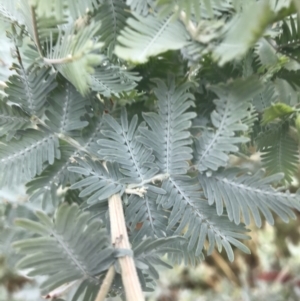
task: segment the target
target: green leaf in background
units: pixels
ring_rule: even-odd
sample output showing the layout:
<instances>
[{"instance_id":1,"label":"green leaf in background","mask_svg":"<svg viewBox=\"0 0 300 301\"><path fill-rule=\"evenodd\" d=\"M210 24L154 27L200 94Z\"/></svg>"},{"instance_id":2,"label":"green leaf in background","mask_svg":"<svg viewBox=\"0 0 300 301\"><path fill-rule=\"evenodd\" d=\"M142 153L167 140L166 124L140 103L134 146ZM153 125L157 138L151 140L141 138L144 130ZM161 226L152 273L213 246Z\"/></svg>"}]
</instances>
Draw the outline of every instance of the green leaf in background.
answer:
<instances>
[{"instance_id":1,"label":"green leaf in background","mask_svg":"<svg viewBox=\"0 0 300 301\"><path fill-rule=\"evenodd\" d=\"M294 109L288 105L284 103L279 102L277 103L272 105L264 111L263 116L262 123L265 125L278 118L287 117L285 116L289 115L294 112Z\"/></svg>"},{"instance_id":2,"label":"green leaf in background","mask_svg":"<svg viewBox=\"0 0 300 301\"><path fill-rule=\"evenodd\" d=\"M78 30L75 27L71 26L65 31L60 31L59 36L55 45L51 45L47 52L47 58L44 58L45 63L52 65L79 90L80 94L86 94L88 91L90 80L90 74L94 74L94 67L100 64L103 58L103 56L98 53L103 44L98 42L98 38L93 38L100 28L100 24L92 23ZM50 40L52 40L52 36L49 36Z\"/></svg>"},{"instance_id":3,"label":"green leaf in background","mask_svg":"<svg viewBox=\"0 0 300 301\"><path fill-rule=\"evenodd\" d=\"M293 0L293 2L295 6L298 11L298 14L300 14L300 2L297 0Z\"/></svg>"},{"instance_id":4,"label":"green leaf in background","mask_svg":"<svg viewBox=\"0 0 300 301\"><path fill-rule=\"evenodd\" d=\"M30 275L47 275L48 279L42 283L42 288L44 293L48 293L52 290L57 288L67 282L90 279L91 283L97 283L98 279L96 277L108 269L110 265L114 263L115 250L110 246L106 232L102 224L99 220L90 221L88 212L84 213L79 210L78 206L74 204L71 206L65 203L58 208L54 221L44 213L39 211L36 214L40 221L34 221L27 219L18 219L16 222L17 225L29 231L38 234L35 237L18 241L14 243L14 247L24 256L18 263L18 267L22 269L31 268Z\"/></svg>"},{"instance_id":5,"label":"green leaf in background","mask_svg":"<svg viewBox=\"0 0 300 301\"><path fill-rule=\"evenodd\" d=\"M148 61L149 57L154 56L167 51L180 49L188 44L188 36L182 23L178 21L174 21L171 17L167 17L161 20L154 16L150 16L144 17L134 14L135 19L129 18L127 22L127 27L121 31L121 35L117 38L121 45L116 45L115 52L120 58L137 63L144 63Z\"/></svg>"},{"instance_id":6,"label":"green leaf in background","mask_svg":"<svg viewBox=\"0 0 300 301\"><path fill-rule=\"evenodd\" d=\"M297 131L300 137L300 114L297 114L297 116L295 120L295 124Z\"/></svg>"},{"instance_id":7,"label":"green leaf in background","mask_svg":"<svg viewBox=\"0 0 300 301\"><path fill-rule=\"evenodd\" d=\"M300 16L296 14L296 17L292 16L291 15L288 19L284 20L282 27L282 31L280 35L277 40L277 51L283 54L289 58L294 62L300 63L300 27L299 29L300 23Z\"/></svg>"},{"instance_id":8,"label":"green leaf in background","mask_svg":"<svg viewBox=\"0 0 300 301\"><path fill-rule=\"evenodd\" d=\"M266 28L274 16L274 15L269 5L268 1L249 1L249 3L245 1L243 5L243 9L242 13L235 15L231 21L224 27L224 40L216 48L213 53L214 57L218 60L220 65L223 65L227 62L232 60L241 58L247 52L249 48L253 46L263 34Z\"/></svg>"},{"instance_id":9,"label":"green leaf in background","mask_svg":"<svg viewBox=\"0 0 300 301\"><path fill-rule=\"evenodd\" d=\"M278 123L268 125L266 130L259 135L257 142L258 149L261 153L260 158L261 156L262 165L266 170L268 174L272 175L278 173L284 173L283 183L291 183L296 175L297 169L299 162L298 146L298 142L290 135L290 131L289 124L287 123L278 122Z\"/></svg>"}]
</instances>

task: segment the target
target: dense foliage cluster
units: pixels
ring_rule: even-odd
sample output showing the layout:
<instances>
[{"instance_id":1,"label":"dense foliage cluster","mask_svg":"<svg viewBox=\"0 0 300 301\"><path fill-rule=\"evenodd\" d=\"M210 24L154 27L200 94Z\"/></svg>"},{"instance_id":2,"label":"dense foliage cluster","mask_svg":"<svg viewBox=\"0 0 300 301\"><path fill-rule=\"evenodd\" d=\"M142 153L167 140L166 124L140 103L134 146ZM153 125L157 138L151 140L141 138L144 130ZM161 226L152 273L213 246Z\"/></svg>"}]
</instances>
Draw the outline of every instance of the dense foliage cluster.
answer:
<instances>
[{"instance_id":1,"label":"dense foliage cluster","mask_svg":"<svg viewBox=\"0 0 300 301\"><path fill-rule=\"evenodd\" d=\"M118 259L127 256L133 257L143 291L152 290L158 277L157 264L169 267L175 263L196 264L216 248L220 251L225 248L229 261L234 261L234 248L249 252L243 241L250 238L247 227L253 220L259 228L264 220L273 225L274 213L286 222L295 217L294 209L300 209L300 194L294 189L299 162L300 115L299 110L300 72L300 8L297 0L177 0L10 0L0 0L0 16L6 27L6 35L0 39L10 47L2 49L3 63L0 73L0 180L2 187L26 185L27 201L16 208L9 205L3 206L0 237L0 250L13 267L18 260L18 269L29 269L29 276L47 276L41 285L43 295L57 296L66 300L93 301L108 270L113 265L117 272L110 291L111 296L123 294ZM132 251L117 248L110 240L109 200L114 194L122 197L126 225ZM164 253L168 256L167 263L160 258ZM5 63L8 52L12 55Z\"/></svg>"}]
</instances>

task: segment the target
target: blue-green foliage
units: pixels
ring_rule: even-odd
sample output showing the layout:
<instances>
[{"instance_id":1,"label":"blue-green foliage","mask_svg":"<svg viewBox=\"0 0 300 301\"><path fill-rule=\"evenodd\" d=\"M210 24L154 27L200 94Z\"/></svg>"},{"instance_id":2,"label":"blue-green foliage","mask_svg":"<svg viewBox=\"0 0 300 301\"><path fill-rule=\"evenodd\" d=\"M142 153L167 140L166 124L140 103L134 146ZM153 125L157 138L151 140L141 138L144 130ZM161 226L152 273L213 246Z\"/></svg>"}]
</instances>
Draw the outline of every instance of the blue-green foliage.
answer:
<instances>
[{"instance_id":1,"label":"blue-green foliage","mask_svg":"<svg viewBox=\"0 0 300 301\"><path fill-rule=\"evenodd\" d=\"M143 290L150 291L159 275L155 266L172 267L160 258L166 253L171 263L197 264L216 249L221 252L224 248L230 262L234 260L234 249L250 252L244 241L250 238L247 227L253 220L260 228L264 219L274 225L274 213L287 223L300 208L300 194L289 188L296 183L299 160L300 115L299 110L300 73L299 62L299 20L293 5L282 8L282 2L255 1L203 0L172 1L168 0L86 1L54 0L10 1L0 0L0 16L11 24L7 35L11 42L14 62L6 82L0 82L0 182L2 186L26 185L28 208L40 208L35 215L22 215L14 228L10 223L0 237L3 246L21 238L13 244L18 252L19 269L29 269L32 276L48 276L41 286L45 295L72 287L70 300L93 301L108 269L112 264L119 273L118 257L133 256ZM111 196L121 195L126 226L133 253L110 243L109 208ZM111 288L111 296L121 294L121 275L117 273Z\"/></svg>"}]
</instances>

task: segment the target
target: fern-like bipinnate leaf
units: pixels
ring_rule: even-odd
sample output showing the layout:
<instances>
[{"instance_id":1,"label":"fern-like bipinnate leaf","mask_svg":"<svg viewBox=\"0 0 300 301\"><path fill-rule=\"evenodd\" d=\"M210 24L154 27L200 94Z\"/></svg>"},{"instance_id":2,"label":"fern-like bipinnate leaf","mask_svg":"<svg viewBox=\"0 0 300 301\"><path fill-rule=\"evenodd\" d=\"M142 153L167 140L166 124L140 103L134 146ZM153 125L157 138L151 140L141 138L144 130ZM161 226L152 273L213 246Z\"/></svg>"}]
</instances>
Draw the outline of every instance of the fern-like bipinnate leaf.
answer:
<instances>
[{"instance_id":1,"label":"fern-like bipinnate leaf","mask_svg":"<svg viewBox=\"0 0 300 301\"><path fill-rule=\"evenodd\" d=\"M20 259L21 258L20 254L17 254L15 249L13 248L12 243L21 239L26 238L24 237L28 238L33 235L32 234L12 225L7 225L7 221L5 224L1 220L0 227L1 231L0 232L0 251L1 257L5 257L6 264L11 268L15 268L16 264ZM20 205L18 209L22 208L23 209ZM16 213L14 211L13 217ZM0 217L3 218L3 216Z\"/></svg>"},{"instance_id":2,"label":"fern-like bipinnate leaf","mask_svg":"<svg viewBox=\"0 0 300 301\"><path fill-rule=\"evenodd\" d=\"M260 83L254 80L246 80L244 81L238 81L232 84L215 86L210 89L217 94L218 99L214 100L216 108L211 114L211 121L214 128L204 128L200 136L196 141L196 147L197 151L195 155L197 168L201 172L207 171L208 169L215 170L222 166L226 166L228 159L228 154L231 152L237 152L239 149L236 144L248 142L249 138L241 136L239 138L235 133L239 131L244 131L248 130L248 126L246 124L242 124L241 121L248 116L249 102L254 95L260 91Z\"/></svg>"},{"instance_id":3,"label":"fern-like bipinnate leaf","mask_svg":"<svg viewBox=\"0 0 300 301\"><path fill-rule=\"evenodd\" d=\"M189 42L185 47L181 48L181 53L184 59L188 60L190 65L196 65L199 61L207 52L206 45L193 40Z\"/></svg>"},{"instance_id":4,"label":"fern-like bipinnate leaf","mask_svg":"<svg viewBox=\"0 0 300 301\"><path fill-rule=\"evenodd\" d=\"M21 240L14 243L14 246L20 253L26 255L18 262L18 268L23 269L32 269L28 274L32 276L41 275L48 276L41 286L42 292L47 293L68 282L89 280L91 283L98 284L98 276L105 272L115 261L115 250L109 246L109 242L107 234L101 222L95 219L89 222L90 215L87 212L83 213L79 210L77 205L70 206L65 203L59 207L56 213L54 221L41 211L35 212L40 221L34 221L26 219L17 219L16 224L21 227L36 234L35 238Z\"/></svg>"},{"instance_id":5,"label":"fern-like bipinnate leaf","mask_svg":"<svg viewBox=\"0 0 300 301\"><path fill-rule=\"evenodd\" d=\"M96 20L100 20L98 21L101 22L101 25L99 33L101 37L100 40L104 42L105 47L109 48L109 58L117 43L117 38L121 30L125 27L127 18L131 15L130 14L126 5L123 1L113 0L108 1L104 1L100 8L99 12L96 16Z\"/></svg>"},{"instance_id":6,"label":"fern-like bipinnate leaf","mask_svg":"<svg viewBox=\"0 0 300 301\"><path fill-rule=\"evenodd\" d=\"M254 98L253 96L252 102L258 112L261 113L273 103L275 103L278 99L278 97L276 93L275 92L275 87L273 83L272 82L268 82L264 84L263 89L263 90L258 93Z\"/></svg>"},{"instance_id":7,"label":"fern-like bipinnate leaf","mask_svg":"<svg viewBox=\"0 0 300 301\"><path fill-rule=\"evenodd\" d=\"M300 52L299 48L300 44L300 18L299 13L296 18L296 20L294 17L290 16L289 20L285 20L282 25L282 29L281 34L277 39L277 50L292 59L299 63L300 63Z\"/></svg>"},{"instance_id":8,"label":"fern-like bipinnate leaf","mask_svg":"<svg viewBox=\"0 0 300 301\"><path fill-rule=\"evenodd\" d=\"M88 125L87 121L81 119L87 112L85 107L89 104L87 100L83 98L81 94L69 83L65 83L65 84L56 89L49 99L50 107L45 114L48 119L45 122L55 133L67 135L71 136L75 134L77 129L77 137L79 135L78 131Z\"/></svg>"},{"instance_id":9,"label":"fern-like bipinnate leaf","mask_svg":"<svg viewBox=\"0 0 300 301\"><path fill-rule=\"evenodd\" d=\"M29 196L29 201L33 201L41 197L42 199L42 204L45 208L49 203L56 204L58 196L57 195L57 191L59 187L65 188L68 184L72 184L76 182L80 176L76 173L71 172L67 169L72 165L74 159L78 154L78 150L68 145L60 145L60 149L61 153L60 160L56 160L55 164L47 166L47 167L40 175L36 177L31 181L26 184L27 189L26 191Z\"/></svg>"},{"instance_id":10,"label":"fern-like bipinnate leaf","mask_svg":"<svg viewBox=\"0 0 300 301\"><path fill-rule=\"evenodd\" d=\"M189 166L187 161L192 159L192 151L191 147L192 141L191 135L188 130L191 126L191 121L197 114L193 112L186 112L189 107L194 106L194 98L192 94L188 92L189 84L184 84L176 87L174 80L171 80L167 86L162 80L156 80L157 88L153 89L155 94L158 99L158 113L143 113L143 116L150 128L141 127L139 130L141 133L140 141L149 148L152 149L155 156L158 161L158 165L161 171L170 175L179 174L185 174Z\"/></svg>"},{"instance_id":11,"label":"fern-like bipinnate leaf","mask_svg":"<svg viewBox=\"0 0 300 301\"><path fill-rule=\"evenodd\" d=\"M42 46L44 43L49 41L49 35L52 35L56 37L59 31L58 28L62 23L66 23L66 20L60 15L58 20L56 15L50 14L46 14L40 15L35 6L33 6L29 3L36 0L20 0L19 5L19 9L22 14L26 30L32 41L34 41L38 55L43 56L43 50ZM50 4L53 0L47 2Z\"/></svg>"},{"instance_id":12,"label":"fern-like bipinnate leaf","mask_svg":"<svg viewBox=\"0 0 300 301\"><path fill-rule=\"evenodd\" d=\"M88 154L92 156L98 157L99 146L97 142L97 141L104 136L101 134L101 130L103 130L103 118L94 116L90 117L89 115L85 115L84 119L88 122L88 126L83 129L81 137L76 137L76 141L81 145L81 150Z\"/></svg>"},{"instance_id":13,"label":"fern-like bipinnate leaf","mask_svg":"<svg viewBox=\"0 0 300 301\"><path fill-rule=\"evenodd\" d=\"M248 249L235 238L248 238L242 233L246 230L241 226L237 226L230 222L223 219L222 227L216 222L218 217L214 210L201 195L201 188L196 179L186 176L189 167L188 160L192 160L192 151L191 147L192 141L190 132L188 131L191 126L191 120L197 115L193 112L186 112L190 107L194 106L193 97L188 91L189 85L185 84L175 87L175 83L172 79L168 86L161 81L157 81L157 87L154 91L158 99L158 113L147 113L142 115L151 129L142 126L139 130L141 133L140 141L147 146L152 149L161 171L170 175L168 179L163 182L161 188L165 190L166 194L159 195L157 201L165 210L171 211L168 217L168 226L165 230L178 235L183 234L184 229L187 229L184 235L189 238L188 247L188 251L193 250L196 255L200 255L207 237L209 241L209 246L208 253L210 255L216 243L220 251L222 246L226 249L229 259L233 261L233 252L230 243L248 252ZM146 211L142 209L140 215ZM200 228L200 232L195 230ZM134 221L138 221L137 217Z\"/></svg>"},{"instance_id":14,"label":"fern-like bipinnate leaf","mask_svg":"<svg viewBox=\"0 0 300 301\"><path fill-rule=\"evenodd\" d=\"M269 2L262 1L258 2L254 1L240 1L242 8L240 12L234 15L229 22L224 26L223 35L223 41L216 46L213 52L214 58L219 61L219 65L223 65L229 61L242 58L247 52L263 35L265 30L274 16L274 13L271 8Z\"/></svg>"},{"instance_id":15,"label":"fern-like bipinnate leaf","mask_svg":"<svg viewBox=\"0 0 300 301\"><path fill-rule=\"evenodd\" d=\"M277 124L270 124L264 132L261 132L257 139L258 145L258 150L261 151L261 156L263 167L266 168L267 174L272 174L281 173L285 174L283 180L289 183L291 183L296 173L299 162L299 158L298 143L290 136L289 129L289 124L281 122Z\"/></svg>"},{"instance_id":16,"label":"fern-like bipinnate leaf","mask_svg":"<svg viewBox=\"0 0 300 301\"><path fill-rule=\"evenodd\" d=\"M142 228L138 230L135 239L141 238L145 236L159 237L164 236L167 223L167 213L162 210L158 209L156 203L157 193L164 193L164 191L149 183L155 176L160 169L154 164L154 157L151 150L147 148L136 139L138 132L137 126L138 118L135 114L130 123L128 120L126 110L122 108L120 123L114 119L109 115L105 115L103 119L106 124L108 129L101 132L106 138L98 140L100 148L99 155L108 161L114 161L120 163L120 170L126 178L129 184L127 188L147 188L147 193L142 197L135 195L131 195L128 200L129 204L126 210L126 220L133 232L137 225L142 223Z\"/></svg>"},{"instance_id":17,"label":"fern-like bipinnate leaf","mask_svg":"<svg viewBox=\"0 0 300 301\"><path fill-rule=\"evenodd\" d=\"M260 210L270 225L274 225L274 219L272 215L272 211L276 213L283 221L288 222L290 218L295 218L294 208L299 210L300 206L299 199L299 194L293 194L285 193L275 189L271 185L275 182L279 182L282 178L283 174L275 174L264 178L264 172L260 170L253 175L245 174L239 169L230 169L214 173L209 177L199 173L199 180L209 204L216 203L217 212L220 216L223 212L223 207L225 203L228 218L238 224L240 223L241 213L247 226L251 222L250 213L251 213L257 226L261 227L262 223Z\"/></svg>"},{"instance_id":18,"label":"fern-like bipinnate leaf","mask_svg":"<svg viewBox=\"0 0 300 301\"><path fill-rule=\"evenodd\" d=\"M20 129L25 129L29 124L30 126L30 120L28 115L21 110L18 106L12 105L11 106L4 102L0 102L0 136L2 136L6 135L8 140L13 136L16 131Z\"/></svg>"},{"instance_id":19,"label":"fern-like bipinnate leaf","mask_svg":"<svg viewBox=\"0 0 300 301\"><path fill-rule=\"evenodd\" d=\"M159 170L154 163L154 157L151 150L147 148L136 139L137 126L138 118L135 114L130 123L128 122L126 109L122 109L120 124L113 118L109 115L105 115L103 118L109 129L105 130L102 130L102 134L106 137L97 141L100 147L99 154L106 160L119 162L122 174L128 177L128 181L133 184L135 183L139 183L143 184L146 180L151 179Z\"/></svg>"},{"instance_id":20,"label":"fern-like bipinnate leaf","mask_svg":"<svg viewBox=\"0 0 300 301\"><path fill-rule=\"evenodd\" d=\"M54 163L55 158L59 159L60 157L59 142L56 136L52 133L48 133L33 129L28 129L20 133L22 136L19 140L13 139L7 145L3 140L3 144L0 145L0 169L2 177L0 182L4 185L8 185L19 184L30 180L37 175L41 174L44 168L44 163L49 163L50 165Z\"/></svg>"},{"instance_id":21,"label":"fern-like bipinnate leaf","mask_svg":"<svg viewBox=\"0 0 300 301\"><path fill-rule=\"evenodd\" d=\"M236 225L228 220L226 216L219 217L216 213L214 207L209 205L201 193L201 187L195 178L191 178L187 176L178 175L171 177L162 184L162 188L168 193L166 195L162 195L158 198L158 202L166 209L171 211L169 218L169 222L167 230L172 230L175 235L183 234L189 240L187 246L187 251L194 251L196 256L199 256L203 250L205 242L208 238L208 245L207 254L209 255L213 252L215 245L220 252L224 246L230 262L234 259L233 249L231 245L235 246L249 254L248 248L237 239L250 239L245 234L246 230L243 225Z\"/></svg>"},{"instance_id":22,"label":"fern-like bipinnate leaf","mask_svg":"<svg viewBox=\"0 0 300 301\"><path fill-rule=\"evenodd\" d=\"M95 52L102 47L102 43L98 43L98 39L93 39L101 26L92 21L90 24L77 30L74 26L69 25L64 31L60 30L57 41L54 46L53 35L49 36L50 44L49 48L47 51L47 58L44 58L44 62L52 65L68 80L76 87L81 94L85 94L87 93L90 81L90 74L92 74L94 70L93 68L101 63L102 59L101 55ZM80 73L80 77L76 76Z\"/></svg>"},{"instance_id":23,"label":"fern-like bipinnate leaf","mask_svg":"<svg viewBox=\"0 0 300 301\"><path fill-rule=\"evenodd\" d=\"M77 173L84 176L84 179L77 182L71 186L71 189L79 189L83 188L78 196L82 197L89 196L86 203L91 204L104 201L108 198L114 194L119 193L122 195L126 188L124 183L121 180L122 176L119 171L119 166L115 163L106 162L106 169L99 161L93 161L86 156L85 160L76 157L76 160L81 166L72 166L68 168L70 172L71 171Z\"/></svg>"},{"instance_id":24,"label":"fern-like bipinnate leaf","mask_svg":"<svg viewBox=\"0 0 300 301\"><path fill-rule=\"evenodd\" d=\"M136 266L140 276L142 276L142 272L144 271L152 277L152 278L157 279L159 278L159 274L155 267L159 265L168 268L172 268L172 266L168 264L160 258L164 255L169 252L176 253L182 252L178 249L170 249L168 246L178 242L182 243L186 240L177 236L170 237L154 239L149 237L143 240L139 240L133 244L134 258Z\"/></svg>"},{"instance_id":25,"label":"fern-like bipinnate leaf","mask_svg":"<svg viewBox=\"0 0 300 301\"><path fill-rule=\"evenodd\" d=\"M41 112L47 100L48 95L56 86L55 78L56 74L52 72L50 68L46 67L41 68L36 68L30 67L26 70L23 65L18 65L14 64L13 67L17 74L11 76L7 84L8 87L5 90L8 96L9 101L18 105L26 112L31 115L41 116Z\"/></svg>"},{"instance_id":26,"label":"fern-like bipinnate leaf","mask_svg":"<svg viewBox=\"0 0 300 301\"><path fill-rule=\"evenodd\" d=\"M98 92L106 97L110 97L113 95L120 97L120 93L125 92L131 91L137 86L137 82L141 79L136 72L129 71L120 66L113 64L106 59L101 65L96 68L94 73L90 77L90 86L92 90Z\"/></svg>"},{"instance_id":27,"label":"fern-like bipinnate leaf","mask_svg":"<svg viewBox=\"0 0 300 301\"><path fill-rule=\"evenodd\" d=\"M136 195L131 195L128 199L128 204L125 211L126 221L132 233L133 239L135 241L140 241L144 237L165 237L168 221L169 212L159 207L156 202L157 198L157 194L150 191L148 191L146 195L142 198Z\"/></svg>"},{"instance_id":28,"label":"fern-like bipinnate leaf","mask_svg":"<svg viewBox=\"0 0 300 301\"><path fill-rule=\"evenodd\" d=\"M144 63L148 61L149 57L154 56L169 50L176 50L180 49L186 45L188 41L188 37L184 27L179 21L173 21L171 16L161 19L152 15L145 17L134 14L134 18L129 18L127 21L127 26L122 30L118 40L121 45L117 45L115 49L117 56L123 59L137 63Z\"/></svg>"}]
</instances>

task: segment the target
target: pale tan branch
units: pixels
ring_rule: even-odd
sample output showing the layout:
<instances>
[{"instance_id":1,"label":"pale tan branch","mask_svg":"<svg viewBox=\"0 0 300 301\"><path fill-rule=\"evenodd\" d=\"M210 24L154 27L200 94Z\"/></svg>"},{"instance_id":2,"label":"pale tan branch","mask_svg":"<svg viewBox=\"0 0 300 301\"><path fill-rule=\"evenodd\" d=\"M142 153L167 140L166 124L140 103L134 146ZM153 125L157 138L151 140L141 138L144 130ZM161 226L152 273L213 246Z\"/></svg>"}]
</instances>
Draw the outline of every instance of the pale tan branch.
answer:
<instances>
[{"instance_id":1,"label":"pale tan branch","mask_svg":"<svg viewBox=\"0 0 300 301\"><path fill-rule=\"evenodd\" d=\"M104 301L108 293L113 281L115 274L115 269L113 265L108 269L108 270L106 275L103 281L99 291L95 300L96 301Z\"/></svg>"},{"instance_id":2,"label":"pale tan branch","mask_svg":"<svg viewBox=\"0 0 300 301\"><path fill-rule=\"evenodd\" d=\"M121 198L119 194L115 194L109 198L109 213L111 229L111 234L112 242L116 248L127 249L131 249L128 237L125 220ZM127 301L143 301L145 300L139 280L134 262L133 257L129 256L123 256L118 259L121 269L121 275Z\"/></svg>"}]
</instances>

